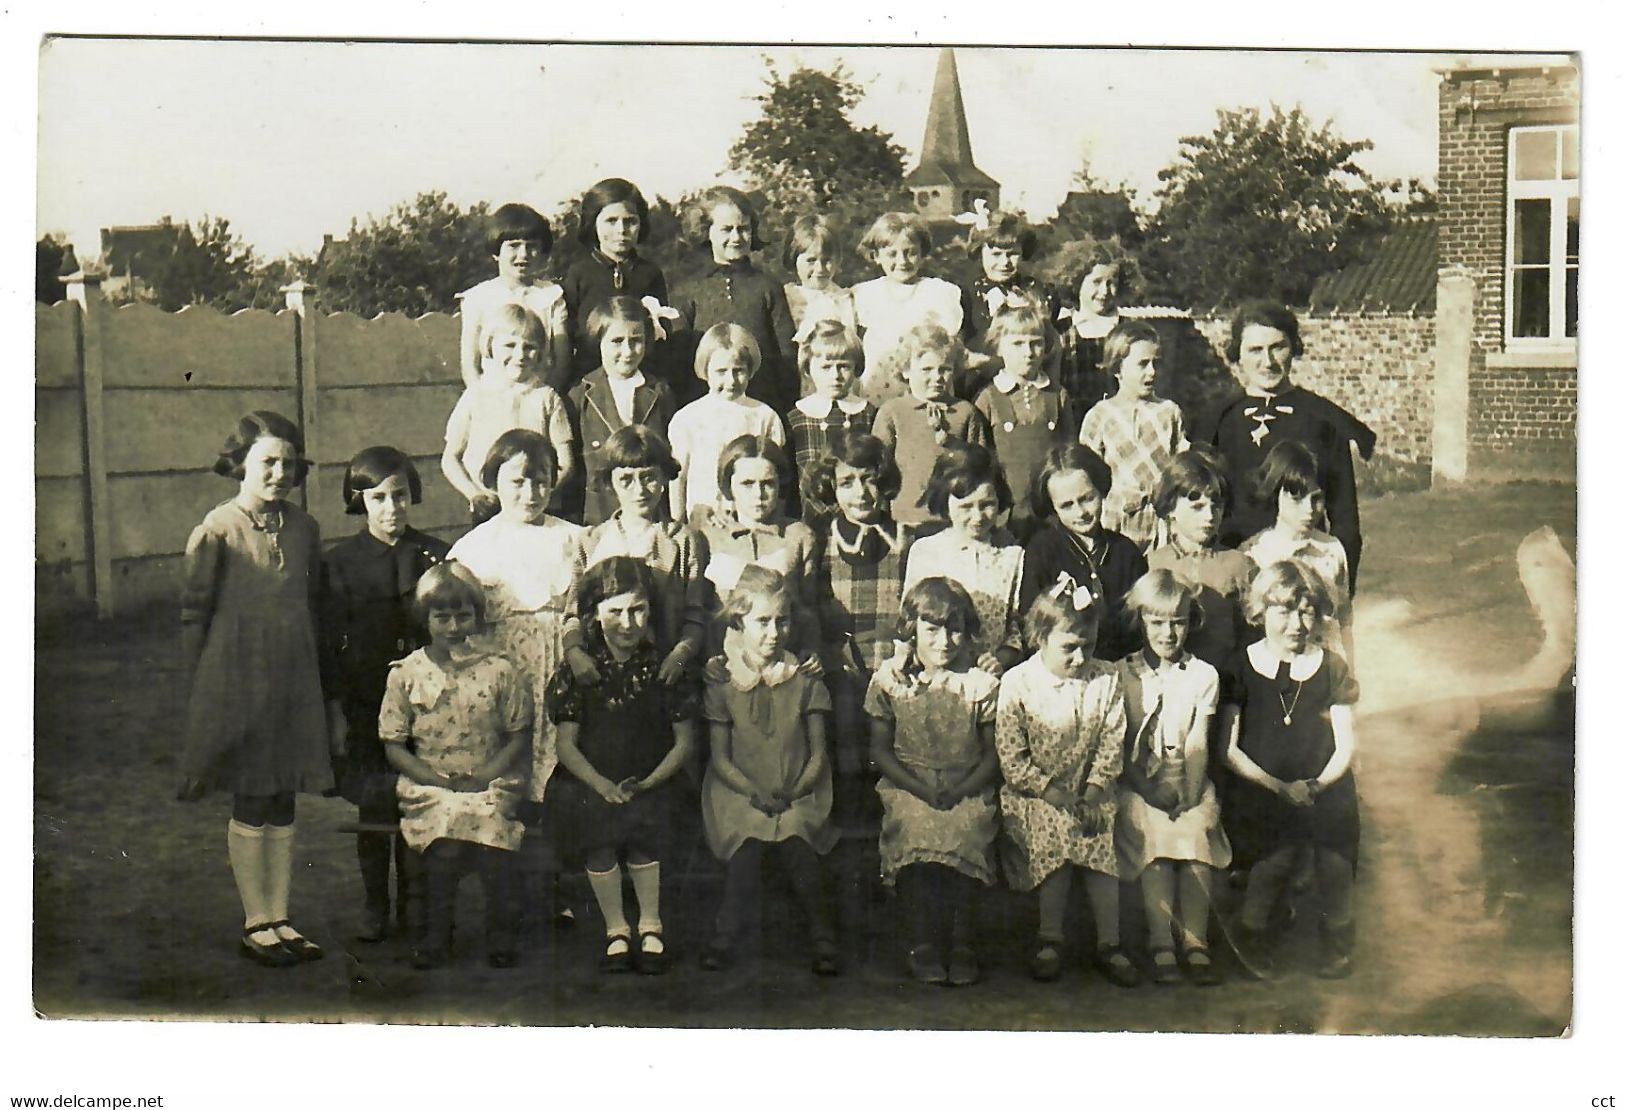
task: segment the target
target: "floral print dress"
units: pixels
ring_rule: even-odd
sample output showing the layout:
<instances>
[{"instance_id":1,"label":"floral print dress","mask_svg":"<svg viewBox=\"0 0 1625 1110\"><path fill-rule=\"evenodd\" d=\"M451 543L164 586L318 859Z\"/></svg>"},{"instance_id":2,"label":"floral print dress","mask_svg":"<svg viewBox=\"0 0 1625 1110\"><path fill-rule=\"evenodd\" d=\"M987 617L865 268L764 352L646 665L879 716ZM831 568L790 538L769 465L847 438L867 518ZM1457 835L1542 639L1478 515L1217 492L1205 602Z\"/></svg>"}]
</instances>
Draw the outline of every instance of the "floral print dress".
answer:
<instances>
[{"instance_id":1,"label":"floral print dress","mask_svg":"<svg viewBox=\"0 0 1625 1110\"><path fill-rule=\"evenodd\" d=\"M995 732L999 762L1005 781L1000 791L1000 806L1008 839L1004 859L1008 883L1018 891L1032 890L1063 865L1071 864L1108 875L1119 875L1113 828L1117 809L1115 786L1124 764L1125 709L1118 673L1112 665L1090 660L1082 677L1072 679L1055 676L1036 655L1006 672L1000 687ZM1086 833L1076 813L1089 786L1107 788L1104 832ZM1068 807L1057 807L1040 797L1050 786L1057 786L1071 799Z\"/></svg>"}]
</instances>

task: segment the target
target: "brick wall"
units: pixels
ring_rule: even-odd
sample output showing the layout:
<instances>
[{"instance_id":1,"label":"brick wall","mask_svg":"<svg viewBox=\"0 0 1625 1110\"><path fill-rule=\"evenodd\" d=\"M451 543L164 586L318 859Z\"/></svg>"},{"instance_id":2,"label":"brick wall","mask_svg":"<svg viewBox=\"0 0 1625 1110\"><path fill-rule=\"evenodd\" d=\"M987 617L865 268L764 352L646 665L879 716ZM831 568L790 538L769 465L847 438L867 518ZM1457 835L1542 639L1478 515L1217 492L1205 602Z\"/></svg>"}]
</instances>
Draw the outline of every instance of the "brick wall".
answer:
<instances>
[{"instance_id":1,"label":"brick wall","mask_svg":"<svg viewBox=\"0 0 1625 1110\"><path fill-rule=\"evenodd\" d=\"M1374 429L1378 434L1377 456L1401 462L1430 465L1432 454L1434 318L1399 314L1358 314L1316 317L1299 314L1304 353L1293 365L1293 380L1341 405ZM1228 319L1209 318L1196 321L1197 329L1220 358L1228 339Z\"/></svg>"},{"instance_id":2,"label":"brick wall","mask_svg":"<svg viewBox=\"0 0 1625 1110\"><path fill-rule=\"evenodd\" d=\"M1443 74L1439 97L1439 266L1464 270L1474 281L1473 328L1468 367L1468 471L1471 477L1574 476L1577 372L1573 366L1507 366L1504 353L1506 186L1509 129L1519 126L1576 122L1579 108L1579 73L1571 66L1541 69L1465 70Z\"/></svg>"}]
</instances>

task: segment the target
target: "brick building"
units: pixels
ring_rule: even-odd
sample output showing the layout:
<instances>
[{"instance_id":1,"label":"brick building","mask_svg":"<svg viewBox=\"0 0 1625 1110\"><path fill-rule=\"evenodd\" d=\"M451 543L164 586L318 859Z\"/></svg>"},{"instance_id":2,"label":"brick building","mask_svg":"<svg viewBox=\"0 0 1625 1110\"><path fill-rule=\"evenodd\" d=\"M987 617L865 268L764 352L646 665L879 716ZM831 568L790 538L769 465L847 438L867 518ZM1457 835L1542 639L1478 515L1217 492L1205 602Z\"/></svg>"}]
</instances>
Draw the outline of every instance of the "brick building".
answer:
<instances>
[{"instance_id":1,"label":"brick building","mask_svg":"<svg viewBox=\"0 0 1625 1110\"><path fill-rule=\"evenodd\" d=\"M1439 93L1439 206L1434 471L1438 477L1573 477L1575 470L1579 248L1579 73L1571 64L1523 68L1464 68L1443 72Z\"/></svg>"}]
</instances>

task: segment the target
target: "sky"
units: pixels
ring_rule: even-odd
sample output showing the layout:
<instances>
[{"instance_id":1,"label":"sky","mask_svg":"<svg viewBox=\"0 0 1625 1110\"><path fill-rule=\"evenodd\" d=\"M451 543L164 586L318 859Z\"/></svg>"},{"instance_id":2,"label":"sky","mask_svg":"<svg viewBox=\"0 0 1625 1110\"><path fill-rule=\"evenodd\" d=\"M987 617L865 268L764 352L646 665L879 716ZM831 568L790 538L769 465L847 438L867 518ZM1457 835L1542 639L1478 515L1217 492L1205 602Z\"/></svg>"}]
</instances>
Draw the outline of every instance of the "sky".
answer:
<instances>
[{"instance_id":1,"label":"sky","mask_svg":"<svg viewBox=\"0 0 1625 1110\"><path fill-rule=\"evenodd\" d=\"M844 66L867 92L853 118L889 131L912 159L917 155L938 52L930 47L801 48L99 39L48 39L41 49L37 231L65 233L81 252L94 255L101 227L222 216L265 258L316 250L323 238L433 188L446 191L455 203L523 201L549 213L603 176L622 176L669 198L718 179L733 141L751 118L768 68ZM1053 213L1085 161L1104 182L1122 181L1149 197L1183 136L1211 132L1217 108L1301 104L1312 118L1375 144L1361 162L1377 176L1434 179L1438 69L1466 58L1450 54L969 48L959 47L958 64L976 161L1004 185L1006 202L1042 219Z\"/></svg>"}]
</instances>

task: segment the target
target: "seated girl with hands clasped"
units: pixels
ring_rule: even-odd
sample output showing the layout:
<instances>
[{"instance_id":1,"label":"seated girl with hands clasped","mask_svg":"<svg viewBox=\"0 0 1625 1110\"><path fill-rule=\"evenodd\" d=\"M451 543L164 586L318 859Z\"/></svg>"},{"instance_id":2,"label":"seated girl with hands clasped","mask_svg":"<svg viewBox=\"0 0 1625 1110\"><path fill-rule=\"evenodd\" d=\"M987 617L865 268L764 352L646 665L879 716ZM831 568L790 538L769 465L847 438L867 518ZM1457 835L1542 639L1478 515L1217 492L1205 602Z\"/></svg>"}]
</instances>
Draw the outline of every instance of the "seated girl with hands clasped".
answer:
<instances>
[{"instance_id":1,"label":"seated girl with hands clasped","mask_svg":"<svg viewBox=\"0 0 1625 1110\"><path fill-rule=\"evenodd\" d=\"M832 786L825 728L832 704L823 683L801 670L787 648L794 622L792 592L783 574L755 565L745 568L729 596L723 616L738 635L738 653L728 659L724 681L707 681L705 713L709 722L711 755L701 792L705 835L713 854L727 864L725 887L713 935L701 964L710 971L730 965L760 886L760 870L771 849L783 865L807 918L812 939L814 972L823 976L839 973L834 929L823 899L820 856L833 848L838 836L831 820Z\"/></svg>"},{"instance_id":2,"label":"seated girl with hands clasped","mask_svg":"<svg viewBox=\"0 0 1625 1110\"><path fill-rule=\"evenodd\" d=\"M979 628L975 607L963 587L947 578L935 577L918 582L902 601L902 618L918 669L911 683L895 682L895 671L881 670L869 686L865 706L871 722L871 758L883 777L877 788L884 808L880 842L881 878L897 885L909 943L908 966L912 977L922 983L970 985L980 976L972 944L972 910L976 883L991 885L995 882L994 841L998 827L994 788L999 768L992 738L999 681L974 665L971 638ZM948 962L944 965L941 944L946 933Z\"/></svg>"},{"instance_id":3,"label":"seated girl with hands clasped","mask_svg":"<svg viewBox=\"0 0 1625 1110\"><path fill-rule=\"evenodd\" d=\"M1120 944L1118 866L1114 834L1117 806L1117 781L1122 771L1125 711L1117 668L1092 658L1100 605L1083 586L1065 575L1036 597L1026 615L1026 634L1037 653L1007 672L1000 687L995 740L1004 783L999 796L1006 834L1005 873L1013 890L1038 892L1038 937L1029 965L1031 976L1044 982L1061 975L1065 914L1074 868L1082 871L1094 919L1097 967L1110 982L1127 988L1138 984L1141 975Z\"/></svg>"},{"instance_id":4,"label":"seated girl with hands clasped","mask_svg":"<svg viewBox=\"0 0 1625 1110\"><path fill-rule=\"evenodd\" d=\"M485 623L485 594L475 576L463 566L449 562L431 567L419 580L412 606L429 633L430 644L391 666L377 726L389 764L397 770L402 834L410 848L423 854L427 884L425 935L413 954L413 965L423 971L439 967L449 959L457 884L465 868L477 867L485 887L487 961L497 969L515 965L518 910L518 851L525 831L516 814L523 791L532 720L530 691L510 661L474 645Z\"/></svg>"},{"instance_id":5,"label":"seated girl with hands clasped","mask_svg":"<svg viewBox=\"0 0 1625 1110\"><path fill-rule=\"evenodd\" d=\"M700 707L698 682L684 681L672 686L661 681L663 646L654 578L643 562L618 554L595 564L583 575L577 594L586 652L594 661L596 674L590 684L581 683L569 667L558 668L547 688L545 709L556 726L561 774L554 790L559 823L585 858L587 877L604 920L607 942L599 967L608 973L636 969L653 975L668 965L660 909L660 861L674 845L675 806L681 801L673 780L690 756ZM639 905L638 942L635 953L623 905L622 855Z\"/></svg>"},{"instance_id":6,"label":"seated girl with hands clasped","mask_svg":"<svg viewBox=\"0 0 1625 1110\"><path fill-rule=\"evenodd\" d=\"M1145 647L1119 663L1127 717L1127 745L1116 829L1121 879L1139 879L1143 896L1154 982L1167 986L1180 981L1179 956L1194 983L1207 986L1220 982L1206 944L1212 869L1228 867L1232 851L1220 825L1216 791L1207 774L1209 739L1219 707L1219 672L1185 648L1192 625L1204 616L1195 605L1195 591L1166 570L1152 570L1135 583L1127 601L1144 631Z\"/></svg>"}]
</instances>

